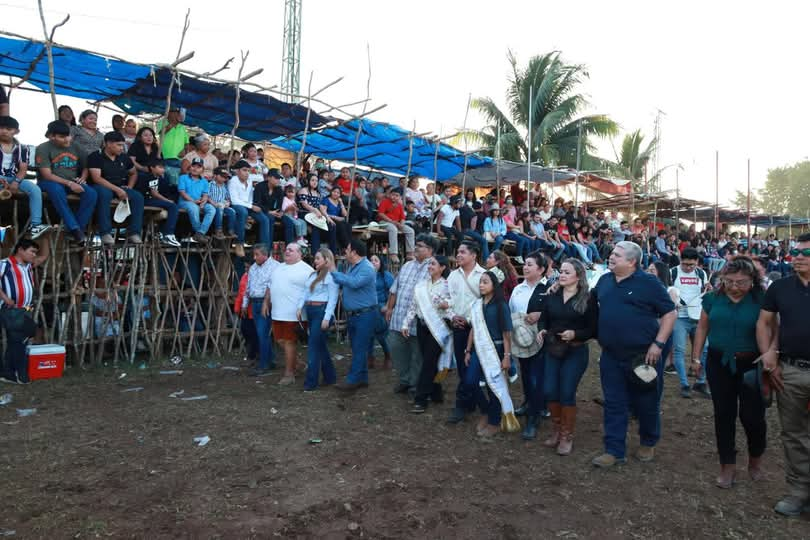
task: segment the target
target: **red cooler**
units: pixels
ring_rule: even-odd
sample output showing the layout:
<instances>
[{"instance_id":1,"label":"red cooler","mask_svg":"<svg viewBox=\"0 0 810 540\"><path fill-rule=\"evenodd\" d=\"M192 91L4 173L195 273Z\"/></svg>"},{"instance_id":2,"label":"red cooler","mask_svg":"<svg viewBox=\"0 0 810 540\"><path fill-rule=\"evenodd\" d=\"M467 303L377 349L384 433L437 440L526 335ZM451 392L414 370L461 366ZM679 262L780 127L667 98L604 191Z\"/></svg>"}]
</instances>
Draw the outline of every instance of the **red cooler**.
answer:
<instances>
[{"instance_id":1,"label":"red cooler","mask_svg":"<svg viewBox=\"0 0 810 540\"><path fill-rule=\"evenodd\" d=\"M28 368L30 381L37 380L62 377L65 364L65 346L54 344L45 344L28 346L27 350L28 354Z\"/></svg>"}]
</instances>

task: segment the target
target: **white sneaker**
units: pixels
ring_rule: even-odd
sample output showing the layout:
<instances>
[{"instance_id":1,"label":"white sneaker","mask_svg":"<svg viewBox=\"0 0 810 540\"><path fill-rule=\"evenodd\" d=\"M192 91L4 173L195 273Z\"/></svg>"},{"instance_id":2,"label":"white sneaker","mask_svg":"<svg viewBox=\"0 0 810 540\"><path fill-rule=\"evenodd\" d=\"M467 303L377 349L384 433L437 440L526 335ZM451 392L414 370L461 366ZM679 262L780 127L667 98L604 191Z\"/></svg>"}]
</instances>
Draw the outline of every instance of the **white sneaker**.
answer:
<instances>
[{"instance_id":1,"label":"white sneaker","mask_svg":"<svg viewBox=\"0 0 810 540\"><path fill-rule=\"evenodd\" d=\"M35 240L39 237L46 232L51 229L51 226L42 224L30 228L31 240Z\"/></svg>"},{"instance_id":2,"label":"white sneaker","mask_svg":"<svg viewBox=\"0 0 810 540\"><path fill-rule=\"evenodd\" d=\"M159 240L161 244L169 245L175 247L180 247L181 245L180 243L173 234L165 234L159 233Z\"/></svg>"},{"instance_id":3,"label":"white sneaker","mask_svg":"<svg viewBox=\"0 0 810 540\"><path fill-rule=\"evenodd\" d=\"M522 265L524 264L524 260L522 256L519 256L515 257L515 259L518 264Z\"/></svg>"},{"instance_id":4,"label":"white sneaker","mask_svg":"<svg viewBox=\"0 0 810 540\"><path fill-rule=\"evenodd\" d=\"M309 244L306 239L302 238L297 241L298 246L307 247L309 246Z\"/></svg>"}]
</instances>

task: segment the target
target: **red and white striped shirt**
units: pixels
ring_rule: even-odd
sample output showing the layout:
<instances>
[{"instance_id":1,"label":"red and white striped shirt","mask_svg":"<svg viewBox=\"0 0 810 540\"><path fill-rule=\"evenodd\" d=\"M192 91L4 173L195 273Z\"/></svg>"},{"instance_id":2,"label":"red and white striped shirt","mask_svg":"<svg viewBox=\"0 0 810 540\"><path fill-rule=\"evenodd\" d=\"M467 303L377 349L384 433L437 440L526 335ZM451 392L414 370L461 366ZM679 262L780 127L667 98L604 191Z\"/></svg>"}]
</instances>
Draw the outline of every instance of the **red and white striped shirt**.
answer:
<instances>
[{"instance_id":1,"label":"red and white striped shirt","mask_svg":"<svg viewBox=\"0 0 810 540\"><path fill-rule=\"evenodd\" d=\"M21 264L13 257L9 257L8 259L0 260L0 287L5 294L14 302L16 307L24 308L32 305L34 297L34 283L33 268L31 264Z\"/></svg>"}]
</instances>

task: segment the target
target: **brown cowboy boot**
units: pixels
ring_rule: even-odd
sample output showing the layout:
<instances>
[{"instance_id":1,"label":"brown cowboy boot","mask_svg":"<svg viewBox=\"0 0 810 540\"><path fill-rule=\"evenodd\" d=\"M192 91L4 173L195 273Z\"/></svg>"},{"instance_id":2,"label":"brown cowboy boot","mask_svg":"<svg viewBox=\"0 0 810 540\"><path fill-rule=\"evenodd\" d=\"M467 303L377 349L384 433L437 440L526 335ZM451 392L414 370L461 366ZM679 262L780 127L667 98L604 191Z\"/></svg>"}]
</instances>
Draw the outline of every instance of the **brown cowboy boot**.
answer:
<instances>
[{"instance_id":1,"label":"brown cowboy boot","mask_svg":"<svg viewBox=\"0 0 810 540\"><path fill-rule=\"evenodd\" d=\"M562 417L560 439L557 449L558 455L565 456L569 455L572 451L573 435L576 417L576 406L562 406Z\"/></svg>"},{"instance_id":2,"label":"brown cowboy boot","mask_svg":"<svg viewBox=\"0 0 810 540\"><path fill-rule=\"evenodd\" d=\"M552 423L552 431L548 439L543 442L543 445L550 448L558 447L561 427L561 407L559 402L549 402L547 405L549 411L550 411Z\"/></svg>"}]
</instances>

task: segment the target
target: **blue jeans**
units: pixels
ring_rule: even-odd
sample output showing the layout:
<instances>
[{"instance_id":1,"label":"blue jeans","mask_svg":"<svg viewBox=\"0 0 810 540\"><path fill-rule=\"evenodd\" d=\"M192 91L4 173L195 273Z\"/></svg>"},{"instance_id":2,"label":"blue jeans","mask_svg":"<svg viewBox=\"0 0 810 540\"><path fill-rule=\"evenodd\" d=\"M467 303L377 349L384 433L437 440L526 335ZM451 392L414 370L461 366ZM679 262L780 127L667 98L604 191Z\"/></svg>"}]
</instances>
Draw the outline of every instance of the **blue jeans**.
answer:
<instances>
[{"instance_id":1,"label":"blue jeans","mask_svg":"<svg viewBox=\"0 0 810 540\"><path fill-rule=\"evenodd\" d=\"M203 219L201 223L200 218L200 214L201 210L199 205L193 202L185 200L181 200L179 203L179 207L186 210L193 230L196 233L206 234L208 231L214 219L216 211L215 207L211 203L206 203L202 209L203 215Z\"/></svg>"},{"instance_id":2,"label":"blue jeans","mask_svg":"<svg viewBox=\"0 0 810 540\"><path fill-rule=\"evenodd\" d=\"M97 195L96 210L96 225L100 234L108 234L112 232L112 211L110 207L111 202L114 197L113 191L103 186L93 183L90 187L95 190ZM119 186L127 193L130 207L129 224L127 228L127 234L131 235L136 234L141 234L143 222L144 199L141 193L127 187Z\"/></svg>"},{"instance_id":3,"label":"blue jeans","mask_svg":"<svg viewBox=\"0 0 810 540\"><path fill-rule=\"evenodd\" d=\"M678 374L681 386L688 386L687 372L685 362L685 354L688 341L687 337L694 339L697 321L684 317L678 317L673 328L672 336L673 346L673 363ZM701 384L706 382L706 358L708 347L708 342L707 340L700 358L702 366L700 376L695 380L696 384Z\"/></svg>"},{"instance_id":4,"label":"blue jeans","mask_svg":"<svg viewBox=\"0 0 810 540\"><path fill-rule=\"evenodd\" d=\"M26 194L28 198L31 224L31 228L42 224L42 199L41 190L36 183L26 179L20 180L15 177L6 179L10 182L17 182L19 191Z\"/></svg>"},{"instance_id":5,"label":"blue jeans","mask_svg":"<svg viewBox=\"0 0 810 540\"><path fill-rule=\"evenodd\" d=\"M255 324L259 351L259 369L265 370L275 368L275 363L273 345L270 334L271 330L271 318L262 316L263 299L251 299L254 324Z\"/></svg>"},{"instance_id":6,"label":"blue jeans","mask_svg":"<svg viewBox=\"0 0 810 540\"><path fill-rule=\"evenodd\" d=\"M547 353L545 364L544 394L548 402L558 402L563 406L576 406L576 391L579 383L588 366L589 356L589 349L587 345L569 347L567 354L562 358L555 357Z\"/></svg>"},{"instance_id":7,"label":"blue jeans","mask_svg":"<svg viewBox=\"0 0 810 540\"><path fill-rule=\"evenodd\" d=\"M466 370L463 382L470 392L474 393L476 404L482 413L486 415L488 420L489 425L496 426L500 424L501 416L501 404L497 397L487 388L487 394L485 395L479 383L485 379L477 354L473 351L469 365ZM473 388L479 389L475 393ZM464 363L463 359L460 364Z\"/></svg>"},{"instance_id":8,"label":"blue jeans","mask_svg":"<svg viewBox=\"0 0 810 540\"><path fill-rule=\"evenodd\" d=\"M373 356L374 343L375 339L381 345L383 352L387 357L390 353L390 349L387 340L389 328L388 324L382 312L378 312L378 318L374 325L372 338L369 344L368 354L369 358Z\"/></svg>"},{"instance_id":9,"label":"blue jeans","mask_svg":"<svg viewBox=\"0 0 810 540\"><path fill-rule=\"evenodd\" d=\"M600 361L600 376L604 399L604 438L605 452L619 459L624 459L626 451L626 439L630 410L635 411L638 417L640 442L644 446L654 447L660 439L659 394L656 388L641 390L631 382L632 368L630 355L619 355L603 349ZM658 377L663 377L663 358L656 366Z\"/></svg>"},{"instance_id":10,"label":"blue jeans","mask_svg":"<svg viewBox=\"0 0 810 540\"><path fill-rule=\"evenodd\" d=\"M455 407L466 412L473 412L479 400L478 394L483 392L480 386L476 383L473 388L469 388L465 383L466 374L468 369L464 362L464 358L471 327L466 327L461 329L453 328L453 344L459 381L456 392L456 402Z\"/></svg>"},{"instance_id":11,"label":"blue jeans","mask_svg":"<svg viewBox=\"0 0 810 540\"><path fill-rule=\"evenodd\" d=\"M165 235L170 234L174 234L176 229L176 225L178 218L179 207L174 203L160 199L151 198L144 201L149 206L161 208L167 210L167 218L161 226L160 232Z\"/></svg>"},{"instance_id":12,"label":"blue jeans","mask_svg":"<svg viewBox=\"0 0 810 540\"><path fill-rule=\"evenodd\" d=\"M529 358L519 358L519 362L521 369L521 375L524 393L524 398L528 406L527 414L530 416L537 416L546 407L546 401L544 393L545 379L545 355L542 351Z\"/></svg>"},{"instance_id":13,"label":"blue jeans","mask_svg":"<svg viewBox=\"0 0 810 540\"><path fill-rule=\"evenodd\" d=\"M213 222L215 230L223 230L223 216L227 216L228 222L228 231L233 233L236 220L234 209L230 207L220 208L215 206L215 213Z\"/></svg>"},{"instance_id":14,"label":"blue jeans","mask_svg":"<svg viewBox=\"0 0 810 540\"><path fill-rule=\"evenodd\" d=\"M505 236L506 239L512 240L516 242L516 250L517 256L523 256L529 253L528 245L529 239L523 236L516 233L509 231Z\"/></svg>"},{"instance_id":15,"label":"blue jeans","mask_svg":"<svg viewBox=\"0 0 810 540\"><path fill-rule=\"evenodd\" d=\"M284 238L285 244L293 243L296 239L296 223L294 219L289 216L285 214L286 215L282 215L282 223L284 231ZM304 232L299 236L306 236L306 225L304 225Z\"/></svg>"},{"instance_id":16,"label":"blue jeans","mask_svg":"<svg viewBox=\"0 0 810 540\"><path fill-rule=\"evenodd\" d=\"M324 316L325 306L306 305L305 308L309 331L307 358L307 367L304 385L305 390L317 389L320 373L323 373L324 384L335 384L337 375L327 345L327 333L320 328Z\"/></svg>"},{"instance_id":17,"label":"blue jeans","mask_svg":"<svg viewBox=\"0 0 810 540\"><path fill-rule=\"evenodd\" d=\"M85 231L91 219L96 206L97 198L97 192L88 185L84 185L84 192L79 194L79 208L75 216L68 203L67 195L70 191L67 187L56 182L45 180L38 180L37 183L40 189L48 194L49 199L64 223L66 229L71 232L80 230Z\"/></svg>"},{"instance_id":18,"label":"blue jeans","mask_svg":"<svg viewBox=\"0 0 810 540\"><path fill-rule=\"evenodd\" d=\"M264 244L271 248L270 243L270 223L267 215L262 212L256 212L249 208L235 204L232 208L235 212L235 232L237 236L237 243L244 243L245 237L245 226L248 215L253 218L258 228L258 232L259 242Z\"/></svg>"},{"instance_id":19,"label":"blue jeans","mask_svg":"<svg viewBox=\"0 0 810 540\"><path fill-rule=\"evenodd\" d=\"M593 262L590 257L590 253L585 245L578 243L573 243L571 244L577 252L579 258L587 264L591 264Z\"/></svg>"},{"instance_id":20,"label":"blue jeans","mask_svg":"<svg viewBox=\"0 0 810 540\"><path fill-rule=\"evenodd\" d=\"M351 343L352 355L352 360L350 370L347 376L347 382L351 384L364 383L368 384L368 369L367 358L369 345L372 339L375 320L378 315L378 311L372 310L351 316L348 321L348 335Z\"/></svg>"},{"instance_id":21,"label":"blue jeans","mask_svg":"<svg viewBox=\"0 0 810 540\"><path fill-rule=\"evenodd\" d=\"M489 250L488 243L481 234L474 230L468 229L463 232L464 236L472 239L478 243L481 247L481 251L483 260L486 261L489 255Z\"/></svg>"}]
</instances>

